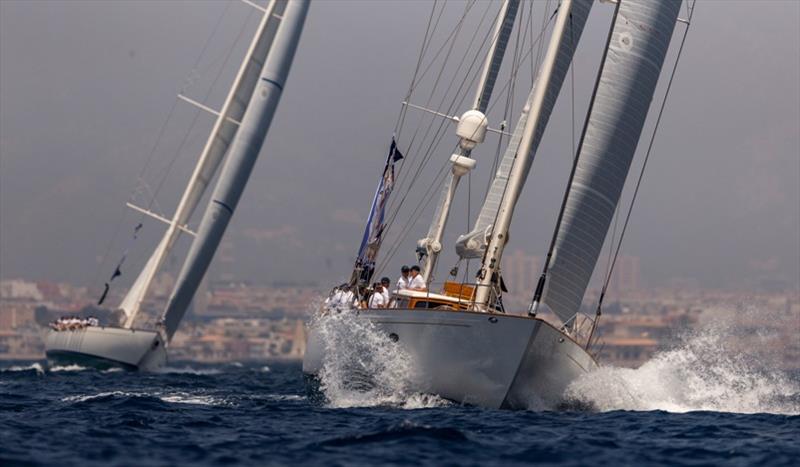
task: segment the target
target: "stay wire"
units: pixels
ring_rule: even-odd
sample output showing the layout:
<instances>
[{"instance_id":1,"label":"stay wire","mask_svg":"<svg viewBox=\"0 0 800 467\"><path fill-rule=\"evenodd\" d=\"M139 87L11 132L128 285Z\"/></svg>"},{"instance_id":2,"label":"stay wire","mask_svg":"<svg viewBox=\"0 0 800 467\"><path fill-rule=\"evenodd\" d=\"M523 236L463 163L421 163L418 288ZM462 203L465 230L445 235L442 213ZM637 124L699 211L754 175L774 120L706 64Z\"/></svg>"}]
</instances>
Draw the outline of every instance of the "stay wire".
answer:
<instances>
[{"instance_id":1,"label":"stay wire","mask_svg":"<svg viewBox=\"0 0 800 467\"><path fill-rule=\"evenodd\" d=\"M433 137L433 141L426 151L423 161L412 181L416 181L422 166L427 164L433 154L437 152L440 145L445 135L443 131L445 121L441 121ZM483 44L476 53L475 57L464 79L458 89L461 90L468 80L472 85L478 77L477 70L471 80L468 79L470 70L475 70L474 66L486 42L488 35L484 39ZM391 219L387 224L387 228L393 224L399 212L399 208L404 202L409 192L407 190L397 209L393 210ZM448 113L457 105L463 105L463 101L467 98L464 93L458 103L454 100L458 98L458 91L447 108ZM430 190L436 187L436 185L431 185L420 203L424 203L425 206L429 205L432 199L426 199ZM440 174L449 165L445 160L439 171ZM402 242L407 234L408 229L404 229L404 233L397 241ZM444 107L444 97L439 107ZM414 212L416 213L422 205L420 204ZM430 195L431 197L437 192L433 191ZM415 225L418 220L418 218L414 220ZM458 145L452 150L455 151Z\"/></svg>"},{"instance_id":2,"label":"stay wire","mask_svg":"<svg viewBox=\"0 0 800 467\"><path fill-rule=\"evenodd\" d=\"M473 2L466 7L461 19L450 33L431 59L412 87L416 88L436 61L441 53L448 45L453 37L460 29L466 14L475 2ZM406 150L407 158L400 161L398 167L400 174L398 178L398 186L401 186L404 181L404 174L403 167L414 159L415 152L412 149L419 132L422 124L420 120L407 146ZM447 2L446 0L443 3L436 21L434 25L434 33L438 25ZM430 103L439 81L435 82L428 99L425 104L426 108L430 107ZM407 106L401 104L401 110L407 113ZM410 98L411 94L409 94L406 103ZM431 46L429 41L428 47Z\"/></svg>"},{"instance_id":3,"label":"stay wire","mask_svg":"<svg viewBox=\"0 0 800 467\"><path fill-rule=\"evenodd\" d=\"M412 177L408 178L408 172L406 171L401 174L401 181L398 181L398 191L403 192L403 195L398 202L396 197L390 202L389 209L391 213L389 222L387 222L387 229L393 224L412 187L418 179L422 171L438 148L445 134L443 131L447 122L441 119L437 128L429 144L416 168ZM481 46L477 52L462 82L452 100L445 110L446 113L450 113L455 106L458 98L458 93L467 81L481 51L486 42L488 33ZM422 152L422 142L428 140L428 135L435 124L432 120L420 142L420 147L419 151L415 151L413 147L413 137L406 152L415 155L419 152ZM444 109L447 98L446 93L441 100L438 108ZM448 86L448 89L452 87L458 73L455 73ZM421 119L418 125L416 133L420 130L422 123L426 119ZM466 55L462 58L459 68L463 65L464 60L469 53L467 49ZM461 105L467 95L463 95L457 105ZM425 107L430 106L430 100L434 97L432 93ZM403 187L404 180L409 180L405 187ZM477 74L472 78L472 83L477 78ZM463 22L463 15L460 22ZM438 79L435 85L438 86Z\"/></svg>"},{"instance_id":4,"label":"stay wire","mask_svg":"<svg viewBox=\"0 0 800 467\"><path fill-rule=\"evenodd\" d=\"M533 46L540 42L541 39L546 31L546 29L555 17L554 13L549 19L549 21L546 21L545 28L541 31L535 41L531 46L531 50L525 53L521 60L520 65L531 56ZM404 202L407 195L409 191L407 191L397 207L393 209L391 220L387 224L387 229L392 224L393 224L399 212L400 208ZM408 229L407 227L397 240L395 244L389 250L396 250L400 243L404 240L408 233ZM501 94L511 87L510 85L512 84L511 79L508 79L502 89L498 92ZM500 100L496 100L488 107L487 112L491 110ZM426 206L431 203L429 198L427 201L424 201L424 205ZM436 138L438 134L439 130L441 130L443 123L442 123L437 131L437 135L433 136ZM477 77L477 73L471 81L473 82ZM440 142L443 135L438 136ZM461 98L462 103L466 96ZM417 212L420 206L414 211ZM418 219L414 220L415 225ZM434 146L438 148L438 143ZM410 184L408 190L410 191ZM443 166L446 167L446 164ZM383 264L380 266L383 267ZM394 255L392 254L390 257Z\"/></svg>"},{"instance_id":5,"label":"stay wire","mask_svg":"<svg viewBox=\"0 0 800 467\"><path fill-rule=\"evenodd\" d=\"M417 78L428 44L429 34L431 34L431 28L435 14L437 4L438 0L433 0L432 5L431 13L429 16L417 61L408 90L405 96L405 101L409 100L416 86ZM398 139L407 110L407 106L401 104L401 108L394 128L394 132L397 136Z\"/></svg>"},{"instance_id":6,"label":"stay wire","mask_svg":"<svg viewBox=\"0 0 800 467\"><path fill-rule=\"evenodd\" d=\"M138 176L136 185L128 197L128 201L132 202L139 191L139 188L143 182L143 178L150 164L165 133L166 128L170 122L180 100L176 97L173 102L169 111L164 121L158 131L156 138L146 159L145 163ZM124 220L128 212L128 208L124 206L118 218L114 232L107 243L105 250L95 268L92 280L90 284L96 283L103 267L122 228ZM197 56L191 69L190 68L189 77L198 68L200 63L228 12L233 2L227 2L223 11L215 23L201 50ZM187 84L185 82L182 90L186 88Z\"/></svg>"},{"instance_id":7,"label":"stay wire","mask_svg":"<svg viewBox=\"0 0 800 467\"><path fill-rule=\"evenodd\" d=\"M187 131L181 141L179 145L162 176L157 186L153 197L148 205L148 211L166 181L167 177L175 163L181 154L183 148L188 141L201 113L199 110L197 110ZM252 10L248 15L234 42L232 43L227 52L226 57L218 71L207 92L204 97L203 102L207 101L214 89L217 83L225 70L228 63L233 54L234 50L243 36L247 29L247 24L254 13ZM145 216L142 213L142 218Z\"/></svg>"},{"instance_id":8,"label":"stay wire","mask_svg":"<svg viewBox=\"0 0 800 467\"><path fill-rule=\"evenodd\" d=\"M433 147L438 149L438 145L441 141L441 139L444 135L439 133L443 126L444 122L441 122L437 131L434 135L434 139L438 141L436 144L432 143L432 146L430 146L425 158L423 158L423 163L420 164L414 178L412 178L412 182L407 188L406 186L406 191L400 201L399 204L395 203L395 206L391 206L390 208L392 212L389 222L387 222L387 230L394 223L402 205L405 201L408 194L413 183L417 178L417 176L420 172L421 168L427 161L430 155L430 149ZM528 50L520 60L520 65L531 56L532 52L533 46L540 42L544 34L552 21L555 17L555 13L548 19L545 11L545 17L543 21L545 23L544 28L539 34L533 44L531 44L531 50ZM409 229L405 228L400 236L397 240L395 244L390 247L390 251L395 250L399 245L404 240L408 233ZM509 88L512 83L512 79L508 79L502 89L498 92L501 94ZM491 110L500 100L496 100L488 107L487 112ZM431 199L425 200L423 197L423 205L426 206L430 204ZM477 77L477 72L471 81L472 83ZM467 77L462 82L462 86L459 87L459 90L467 80ZM407 153L411 152L413 149L407 149ZM381 264L382 265L375 269L377 270L385 265ZM461 102L462 102L466 96L462 96ZM451 108L455 102L452 102L449 108ZM419 219L414 219L414 225ZM419 205L415 211L416 212L418 211L420 206ZM489 35L487 32L487 38ZM487 40L484 38L484 42ZM385 260L381 262L382 264ZM443 166L446 167L446 164ZM444 104L442 101L442 105ZM388 259L389 257L385 258ZM452 32L451 35L452 38Z\"/></svg>"},{"instance_id":9,"label":"stay wire","mask_svg":"<svg viewBox=\"0 0 800 467\"><path fill-rule=\"evenodd\" d=\"M442 50L447 47L448 51L438 73L425 105L426 108L430 108L430 104L435 94L442 76L450 57L458 35L469 12L476 2L472 2L467 4L464 12L453 30L435 56L434 60L438 57ZM406 164L406 159L402 160L398 170L400 173L397 183L399 190L404 190L403 185L409 180L408 185L405 189L409 191L430 156L430 145L414 171L414 176L408 179L408 172L402 169ZM407 163L410 164L416 160L416 156L418 152L414 150L414 143L418 135L422 128L422 123L427 120L421 117L406 150L406 154L411 155ZM420 151L424 141L426 141L431 129L434 125L433 120L431 116L431 122L420 141ZM391 199L389 207L390 211L398 209L395 201ZM444 101L447 97L445 92L439 107L442 108ZM445 122L442 121L435 135L440 131ZM435 62L433 61L429 64L428 69ZM451 86L453 81L451 78Z\"/></svg>"}]
</instances>

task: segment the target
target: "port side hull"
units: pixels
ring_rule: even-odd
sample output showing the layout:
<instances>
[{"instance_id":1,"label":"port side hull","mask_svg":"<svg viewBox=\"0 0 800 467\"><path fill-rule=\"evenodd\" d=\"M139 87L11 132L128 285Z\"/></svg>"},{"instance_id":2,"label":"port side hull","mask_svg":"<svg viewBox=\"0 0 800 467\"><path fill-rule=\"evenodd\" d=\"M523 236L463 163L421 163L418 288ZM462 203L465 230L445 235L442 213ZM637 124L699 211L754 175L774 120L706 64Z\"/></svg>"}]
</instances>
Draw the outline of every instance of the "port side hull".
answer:
<instances>
[{"instance_id":1,"label":"port side hull","mask_svg":"<svg viewBox=\"0 0 800 467\"><path fill-rule=\"evenodd\" d=\"M87 327L79 330L49 331L45 338L45 350L50 365L67 365L74 364L102 369L116 367L131 370L154 370L166 364L166 353L161 336L157 332L110 327Z\"/></svg>"},{"instance_id":2,"label":"port side hull","mask_svg":"<svg viewBox=\"0 0 800 467\"><path fill-rule=\"evenodd\" d=\"M555 328L542 320L510 315L430 310L383 309L360 312L357 318L367 320L397 341L412 360L413 373L410 377L414 391L434 394L461 403L491 408L509 408L554 407L559 404L569 383L582 374L596 367L596 363L581 347ZM312 376L318 374L324 363L326 348L324 337L315 326L310 326L303 372Z\"/></svg>"}]
</instances>

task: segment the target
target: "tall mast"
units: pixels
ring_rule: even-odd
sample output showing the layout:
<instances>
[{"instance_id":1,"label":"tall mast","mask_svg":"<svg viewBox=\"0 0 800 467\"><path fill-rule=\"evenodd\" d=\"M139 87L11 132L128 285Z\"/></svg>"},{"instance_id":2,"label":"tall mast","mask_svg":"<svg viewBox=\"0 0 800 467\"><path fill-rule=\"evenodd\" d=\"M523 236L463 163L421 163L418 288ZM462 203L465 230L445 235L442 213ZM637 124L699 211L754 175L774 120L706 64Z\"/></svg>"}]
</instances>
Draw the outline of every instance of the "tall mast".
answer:
<instances>
[{"instance_id":1,"label":"tall mast","mask_svg":"<svg viewBox=\"0 0 800 467\"><path fill-rule=\"evenodd\" d=\"M475 160L470 158L472 150L483 141L488 122L484 114L487 108L503 59L519 6L519 0L504 0L492 33L493 40L484 63L472 109L460 117L456 133L460 137L458 152L449 158L452 164L451 175L444 186L430 227L426 237L417 241L417 254L422 258L421 271L429 284L432 280L436 265L441 249L441 243L454 195L461 177L467 174L476 165Z\"/></svg>"},{"instance_id":2,"label":"tall mast","mask_svg":"<svg viewBox=\"0 0 800 467\"><path fill-rule=\"evenodd\" d=\"M495 295L494 290L500 283L500 264L515 206L522 189L535 152L534 142L543 130L538 127L541 119L545 124L554 102L545 102L551 89L551 81L558 63L561 67L559 76L562 81L566 71L564 67L568 67L571 60L575 40L571 25L573 3L583 3L579 0L563 0L560 5L550 42L543 60L542 67L531 95L530 107L521 141L513 162L486 249L478 277L475 301L477 309L486 309ZM568 48L568 60L559 62L559 52L564 43ZM554 85L560 89L560 81L555 79Z\"/></svg>"},{"instance_id":3,"label":"tall mast","mask_svg":"<svg viewBox=\"0 0 800 467\"><path fill-rule=\"evenodd\" d=\"M273 0L269 5L259 25L205 145L200 157L173 216L164 235L120 305L126 316L125 327L131 328L154 278L182 231L187 231L186 225L196 208L212 178L216 173L222 159L237 131L238 126L258 80L258 76L277 28L277 20L272 14L281 14L286 2ZM143 212L147 211L131 205L131 207Z\"/></svg>"},{"instance_id":4,"label":"tall mast","mask_svg":"<svg viewBox=\"0 0 800 467\"><path fill-rule=\"evenodd\" d=\"M204 275L219 244L236 207L257 159L278 104L299 40L309 5L309 0L289 0L282 15L267 14L279 20L278 28L258 80L258 89L252 95L210 201L202 219L196 236L179 275L163 316L164 331L168 340L172 338Z\"/></svg>"}]
</instances>

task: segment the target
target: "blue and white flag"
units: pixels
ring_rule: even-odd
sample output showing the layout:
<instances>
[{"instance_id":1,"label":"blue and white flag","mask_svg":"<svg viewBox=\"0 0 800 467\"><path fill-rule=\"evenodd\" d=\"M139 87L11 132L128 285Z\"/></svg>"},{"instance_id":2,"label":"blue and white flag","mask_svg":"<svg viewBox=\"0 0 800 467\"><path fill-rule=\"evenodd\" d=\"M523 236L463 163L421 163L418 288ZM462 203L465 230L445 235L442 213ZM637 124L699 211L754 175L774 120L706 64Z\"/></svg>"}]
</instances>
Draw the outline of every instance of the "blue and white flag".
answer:
<instances>
[{"instance_id":1,"label":"blue and white flag","mask_svg":"<svg viewBox=\"0 0 800 467\"><path fill-rule=\"evenodd\" d=\"M375 193L355 265L357 270L361 270L359 279L368 283L374 269L375 260L382 241L385 225L385 209L395 181L395 173L394 169L395 163L404 157L397 148L393 137L381 179Z\"/></svg>"}]
</instances>

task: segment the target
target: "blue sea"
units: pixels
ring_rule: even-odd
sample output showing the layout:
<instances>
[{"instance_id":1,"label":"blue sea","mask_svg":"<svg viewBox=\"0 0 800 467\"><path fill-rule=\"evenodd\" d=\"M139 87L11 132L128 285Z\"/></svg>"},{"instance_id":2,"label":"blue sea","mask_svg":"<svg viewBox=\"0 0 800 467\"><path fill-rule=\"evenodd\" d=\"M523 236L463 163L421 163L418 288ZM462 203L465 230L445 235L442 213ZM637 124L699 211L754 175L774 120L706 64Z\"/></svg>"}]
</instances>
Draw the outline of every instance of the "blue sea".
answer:
<instances>
[{"instance_id":1,"label":"blue sea","mask_svg":"<svg viewBox=\"0 0 800 467\"><path fill-rule=\"evenodd\" d=\"M795 379L759 374L760 386L740 377L731 385L720 372L708 380L692 381L692 373L659 377L652 372L669 372L673 355L666 355L638 370L607 369L576 386L573 396L596 399L579 410L548 410L508 411L459 406L432 396L374 391L343 393L342 386L330 383L321 388L306 383L298 363L237 364L207 365L174 363L159 373L102 372L78 367L47 368L43 362L0 363L0 465L416 465L787 465L800 466L800 399ZM677 376L683 380L682 394L666 394L680 389L664 387Z\"/></svg>"}]
</instances>

